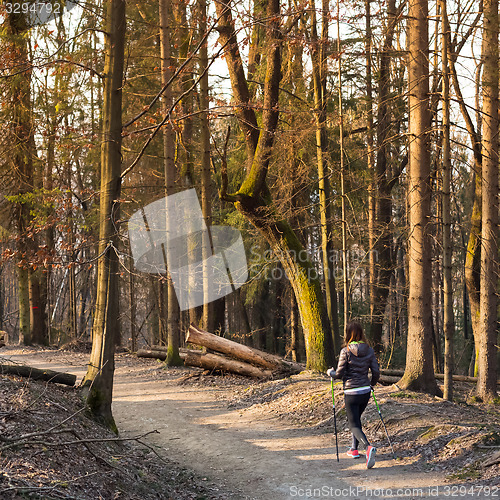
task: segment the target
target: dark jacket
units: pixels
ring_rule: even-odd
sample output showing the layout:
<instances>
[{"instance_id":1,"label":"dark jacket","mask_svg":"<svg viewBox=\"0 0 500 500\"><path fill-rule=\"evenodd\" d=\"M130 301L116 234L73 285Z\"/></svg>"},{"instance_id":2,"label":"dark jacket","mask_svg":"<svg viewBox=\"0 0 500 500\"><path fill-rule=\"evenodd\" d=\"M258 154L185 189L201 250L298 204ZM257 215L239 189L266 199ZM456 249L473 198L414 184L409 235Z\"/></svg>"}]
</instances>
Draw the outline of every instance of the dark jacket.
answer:
<instances>
[{"instance_id":1,"label":"dark jacket","mask_svg":"<svg viewBox=\"0 0 500 500\"><path fill-rule=\"evenodd\" d=\"M341 350L335 378L343 380L343 386L344 390L366 386L374 386L378 381L380 377L379 366L373 349L365 343L352 343L345 347ZM371 382L368 376L368 369L371 369Z\"/></svg>"}]
</instances>

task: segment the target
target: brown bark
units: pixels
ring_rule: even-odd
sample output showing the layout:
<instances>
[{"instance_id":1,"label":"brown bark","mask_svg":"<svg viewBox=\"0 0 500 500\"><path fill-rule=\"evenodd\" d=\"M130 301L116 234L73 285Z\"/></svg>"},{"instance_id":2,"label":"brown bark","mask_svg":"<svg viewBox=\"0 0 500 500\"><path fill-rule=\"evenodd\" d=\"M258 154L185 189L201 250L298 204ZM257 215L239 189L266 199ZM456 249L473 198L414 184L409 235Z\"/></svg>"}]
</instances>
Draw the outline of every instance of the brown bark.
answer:
<instances>
[{"instance_id":1,"label":"brown bark","mask_svg":"<svg viewBox=\"0 0 500 500\"><path fill-rule=\"evenodd\" d=\"M427 0L410 0L408 24L409 63L408 67L409 103L410 114L409 127L409 184L408 188L409 212L409 296L408 304L409 324L405 373L400 384L402 388L419 390L433 394L440 393L434 377L432 346L432 335L430 293L431 285L430 222L430 153L429 144L430 116L429 108L428 25L428 9Z\"/></svg>"},{"instance_id":2,"label":"brown bark","mask_svg":"<svg viewBox=\"0 0 500 500\"><path fill-rule=\"evenodd\" d=\"M445 345L444 360L444 399L453 401L453 369L454 365L453 348L453 341L455 330L453 307L452 262L451 221L450 191L451 187L450 129L450 83L448 57L448 46L450 42L450 30L447 20L447 11L446 0L441 0L442 24L442 88L443 112L442 165L442 216L443 232L442 236L443 258L443 325Z\"/></svg>"},{"instance_id":3,"label":"brown bark","mask_svg":"<svg viewBox=\"0 0 500 500\"><path fill-rule=\"evenodd\" d=\"M498 314L497 310L498 266L498 195L499 157L498 144L499 122L498 112L499 98L498 68L499 48L499 25L498 0L483 0L483 33L482 52L483 68L482 91L482 125L483 129L482 140L483 163L482 168L482 213L480 299L480 309L478 355L479 370L477 388L477 394L485 401L491 401L497 397L496 384L497 374Z\"/></svg>"}]
</instances>

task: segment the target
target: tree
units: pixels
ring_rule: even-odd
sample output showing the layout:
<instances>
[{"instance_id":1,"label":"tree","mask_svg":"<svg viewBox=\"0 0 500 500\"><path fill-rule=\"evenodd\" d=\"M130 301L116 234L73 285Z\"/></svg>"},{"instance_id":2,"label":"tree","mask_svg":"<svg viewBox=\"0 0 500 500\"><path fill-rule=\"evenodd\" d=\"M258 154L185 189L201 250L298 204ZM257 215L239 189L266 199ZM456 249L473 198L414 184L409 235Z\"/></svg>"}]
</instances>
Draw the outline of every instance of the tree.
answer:
<instances>
[{"instance_id":1,"label":"tree","mask_svg":"<svg viewBox=\"0 0 500 500\"><path fill-rule=\"evenodd\" d=\"M430 163L429 135L430 125L429 96L428 35L428 9L427 0L411 0L409 4L408 33L409 58L408 69L409 103L409 182L408 189L409 211L409 298L408 309L409 317L406 364L404 375L400 382L401 386L406 389L422 390L431 394L439 394L434 374L432 349L431 296L429 292L431 284L430 223Z\"/></svg>"},{"instance_id":2,"label":"tree","mask_svg":"<svg viewBox=\"0 0 500 500\"><path fill-rule=\"evenodd\" d=\"M482 54L483 66L482 91L483 105L482 109L483 119L482 150L483 154L482 177L482 207L480 305L479 336L478 353L479 371L477 387L477 394L485 401L493 400L497 394L496 390L497 378L496 353L498 320L497 309L498 263L498 183L499 167L498 142L499 124L498 120L499 88L498 79L499 75L498 62L499 25L498 0L485 0L483 4L483 27Z\"/></svg>"},{"instance_id":3,"label":"tree","mask_svg":"<svg viewBox=\"0 0 500 500\"><path fill-rule=\"evenodd\" d=\"M450 42L450 31L448 23L446 0L441 0L440 4L442 17L442 81L443 121L442 126L443 130L442 145L442 203L441 207L443 228L442 233L443 256L442 260L443 274L443 324L445 345L444 362L444 398L453 401L453 341L455 330L453 306L452 263L451 218L451 206L450 202L451 178L450 135L450 80L448 58L448 46Z\"/></svg>"},{"instance_id":4,"label":"tree","mask_svg":"<svg viewBox=\"0 0 500 500\"><path fill-rule=\"evenodd\" d=\"M31 209L33 201L34 179L34 163L35 147L31 87L31 64L28 53L29 27L26 15L22 12L17 13L13 11L7 14L4 26L8 46L7 48L14 74L9 77L8 90L10 112L9 121L9 138L14 148L8 153L9 171L13 172L11 185L12 219L18 256L17 270L19 317L19 338L21 343L28 345L33 341L34 320L41 318L39 307L39 296L36 277L31 271L30 262L35 246L33 229L31 225ZM39 337L39 330L35 328L35 336ZM11 177L10 173L6 176Z\"/></svg>"},{"instance_id":5,"label":"tree","mask_svg":"<svg viewBox=\"0 0 500 500\"><path fill-rule=\"evenodd\" d=\"M104 89L102 113L103 120L101 154L101 186L99 216L99 253L97 283L97 295L93 328L92 350L87 372L83 382L84 392L87 403L93 415L109 427L117 431L111 410L114 368L114 354L115 342L119 327L118 316L118 235L119 201L121 189L122 98L125 34L126 30L125 11L125 0L106 0L105 5L105 50Z\"/></svg>"},{"instance_id":6,"label":"tree","mask_svg":"<svg viewBox=\"0 0 500 500\"><path fill-rule=\"evenodd\" d=\"M217 14L219 18L219 34L222 45L227 47L225 55L230 76L232 89L240 125L244 132L248 157L248 168L246 177L237 192L231 195L221 189L221 198L232 203L263 235L282 264L296 295L305 339L308 368L322 370L333 364L333 343L328 322L325 319L321 288L316 271L291 227L276 211L266 180L279 118L279 86L281 75L281 55L282 35L280 26L281 18L279 0L269 0L267 4L267 32L266 71L262 101L263 109L259 133L255 111L249 104L249 91L238 46L229 0L216 3Z\"/></svg>"},{"instance_id":7,"label":"tree","mask_svg":"<svg viewBox=\"0 0 500 500\"><path fill-rule=\"evenodd\" d=\"M159 4L160 28L161 72L161 85L166 88L163 95L162 104L164 116L168 116L171 110L172 102L172 92L171 85L167 86L172 74L172 69L170 30L169 24L172 20L172 8L170 0L160 0ZM183 363L179 355L179 321L180 311L172 279L168 275L166 288L167 316L167 328L168 348L166 361L167 365L179 365ZM168 196L175 193L176 170L175 161L175 133L169 120L163 130L163 142L165 186L165 194ZM166 222L167 233L172 222L167 213Z\"/></svg>"},{"instance_id":8,"label":"tree","mask_svg":"<svg viewBox=\"0 0 500 500\"><path fill-rule=\"evenodd\" d=\"M312 2L312 14L311 18L312 32L311 40L313 45L312 53L313 82L316 126L316 152L318 175L320 222L321 226L321 241L323 272L323 276L325 287L326 309L333 337L335 356L340 353L341 342L338 319L338 307L333 260L332 219L330 177L328 172L327 163L328 153L326 123L326 116L327 95L326 97L328 31L328 15L329 9L328 0L323 0L322 17L322 30L321 39L318 38L315 6Z\"/></svg>"}]
</instances>

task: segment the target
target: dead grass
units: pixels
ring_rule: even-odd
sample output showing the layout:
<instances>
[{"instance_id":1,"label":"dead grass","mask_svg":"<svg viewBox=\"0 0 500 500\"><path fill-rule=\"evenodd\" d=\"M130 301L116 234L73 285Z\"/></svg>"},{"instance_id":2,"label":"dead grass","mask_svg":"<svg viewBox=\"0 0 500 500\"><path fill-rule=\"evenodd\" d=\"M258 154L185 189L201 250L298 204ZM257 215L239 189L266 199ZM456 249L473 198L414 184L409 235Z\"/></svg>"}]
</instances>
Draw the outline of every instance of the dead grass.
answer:
<instances>
[{"instance_id":1,"label":"dead grass","mask_svg":"<svg viewBox=\"0 0 500 500\"><path fill-rule=\"evenodd\" d=\"M5 500L26 498L41 499L117 499L138 500L161 499L218 500L230 498L211 485L172 462L161 459L151 447L141 446L139 442L117 441L116 436L100 426L85 415L85 409L76 390L7 376L0 376L0 499Z\"/></svg>"}]
</instances>

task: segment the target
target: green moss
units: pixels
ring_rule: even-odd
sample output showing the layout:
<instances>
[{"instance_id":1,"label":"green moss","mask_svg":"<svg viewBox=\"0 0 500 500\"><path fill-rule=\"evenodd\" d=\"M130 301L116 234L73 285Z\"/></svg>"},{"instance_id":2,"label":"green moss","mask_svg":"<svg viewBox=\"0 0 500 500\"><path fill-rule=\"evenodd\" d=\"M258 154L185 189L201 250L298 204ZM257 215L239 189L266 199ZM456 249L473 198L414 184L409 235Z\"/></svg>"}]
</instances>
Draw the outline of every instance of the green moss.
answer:
<instances>
[{"instance_id":1,"label":"green moss","mask_svg":"<svg viewBox=\"0 0 500 500\"><path fill-rule=\"evenodd\" d=\"M118 435L118 429L111 413L105 410L106 405L104 395L95 385L91 385L91 381L87 380L84 385L82 390L87 409L86 414L95 421L109 429L117 435Z\"/></svg>"},{"instance_id":2,"label":"green moss","mask_svg":"<svg viewBox=\"0 0 500 500\"><path fill-rule=\"evenodd\" d=\"M418 399L418 395L416 394L411 393L403 391L398 391L400 392L390 393L389 396L391 397L398 398L417 399Z\"/></svg>"},{"instance_id":3,"label":"green moss","mask_svg":"<svg viewBox=\"0 0 500 500\"><path fill-rule=\"evenodd\" d=\"M430 427L426 429L423 433L418 436L418 439L423 440L429 440L433 438L439 434L439 427L437 426L430 426Z\"/></svg>"},{"instance_id":4,"label":"green moss","mask_svg":"<svg viewBox=\"0 0 500 500\"><path fill-rule=\"evenodd\" d=\"M481 476L481 472L475 464L465 467L453 474L449 476L451 479L463 480L474 479L479 479Z\"/></svg>"},{"instance_id":5,"label":"green moss","mask_svg":"<svg viewBox=\"0 0 500 500\"><path fill-rule=\"evenodd\" d=\"M492 446L496 446L500 445L500 433L495 431L494 431L485 435L482 439L482 443L485 445Z\"/></svg>"},{"instance_id":6,"label":"green moss","mask_svg":"<svg viewBox=\"0 0 500 500\"><path fill-rule=\"evenodd\" d=\"M178 349L174 350L173 346L168 346L167 351L167 356L165 362L166 366L181 366L184 364L182 359L180 358L179 354Z\"/></svg>"}]
</instances>

